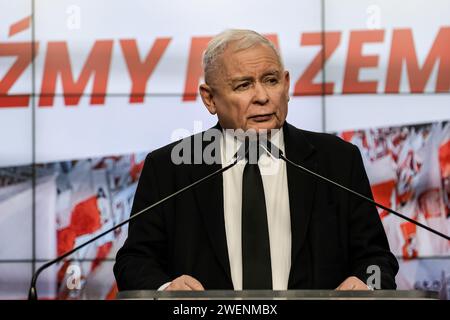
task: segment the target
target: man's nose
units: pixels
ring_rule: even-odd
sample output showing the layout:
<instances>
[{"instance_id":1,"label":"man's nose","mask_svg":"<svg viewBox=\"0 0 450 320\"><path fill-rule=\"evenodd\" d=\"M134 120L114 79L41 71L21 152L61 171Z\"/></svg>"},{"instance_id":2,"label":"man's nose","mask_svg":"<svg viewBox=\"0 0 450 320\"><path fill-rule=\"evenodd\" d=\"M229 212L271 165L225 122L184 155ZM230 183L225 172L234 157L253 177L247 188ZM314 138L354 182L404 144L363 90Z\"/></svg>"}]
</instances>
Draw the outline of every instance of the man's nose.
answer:
<instances>
[{"instance_id":1,"label":"man's nose","mask_svg":"<svg viewBox=\"0 0 450 320\"><path fill-rule=\"evenodd\" d=\"M254 97L253 98L253 103L261 105L266 105L269 100L269 96L266 89L261 83L257 82L255 85Z\"/></svg>"}]
</instances>

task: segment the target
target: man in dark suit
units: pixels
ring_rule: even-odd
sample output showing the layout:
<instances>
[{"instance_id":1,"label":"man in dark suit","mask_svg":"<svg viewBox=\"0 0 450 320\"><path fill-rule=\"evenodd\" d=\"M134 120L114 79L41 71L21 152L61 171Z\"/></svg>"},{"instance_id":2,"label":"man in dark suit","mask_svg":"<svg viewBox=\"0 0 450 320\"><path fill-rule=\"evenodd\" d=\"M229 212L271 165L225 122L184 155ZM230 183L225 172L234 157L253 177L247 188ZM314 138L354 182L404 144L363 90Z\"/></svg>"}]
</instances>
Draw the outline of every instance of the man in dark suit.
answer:
<instances>
[{"instance_id":1,"label":"man in dark suit","mask_svg":"<svg viewBox=\"0 0 450 320\"><path fill-rule=\"evenodd\" d=\"M230 289L317 289L368 290L367 280L372 276L373 269L378 272L380 288L394 289L398 264L391 252L376 208L367 202L305 174L266 154L258 154L256 164L246 160L224 173L180 195L155 209L140 216L130 223L128 238L118 253L114 270L119 290L146 289L175 290ZM255 32L246 30L228 30L215 37L209 44L204 56L205 83L199 87L202 99L209 112L218 116L219 123L212 129L154 151L147 156L135 196L132 213L137 212L168 195L221 168L230 160L227 150L234 154L239 135L227 134L225 129L260 132L275 129L268 137L289 159L368 196L373 197L360 154L356 147L331 135L300 130L286 122L289 93L289 73L285 70L278 52L268 40ZM203 141L199 150L191 146L194 158L206 150L211 143L219 141L219 149L215 155L221 161L211 164L175 163L174 158L180 145L187 141ZM213 129L225 134L209 142ZM264 161L269 169L264 173Z\"/></svg>"}]
</instances>

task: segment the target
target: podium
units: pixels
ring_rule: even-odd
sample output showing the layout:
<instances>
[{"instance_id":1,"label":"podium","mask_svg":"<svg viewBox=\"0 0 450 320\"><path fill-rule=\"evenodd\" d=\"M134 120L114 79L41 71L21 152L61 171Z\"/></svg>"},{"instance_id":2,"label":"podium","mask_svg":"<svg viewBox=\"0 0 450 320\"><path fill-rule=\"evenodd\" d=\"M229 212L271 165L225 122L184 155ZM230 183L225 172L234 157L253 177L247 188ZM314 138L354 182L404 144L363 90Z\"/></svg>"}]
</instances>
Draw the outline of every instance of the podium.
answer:
<instances>
[{"instance_id":1,"label":"podium","mask_svg":"<svg viewBox=\"0 0 450 320\"><path fill-rule=\"evenodd\" d=\"M406 291L396 290L353 291L317 290L289 290L283 291L261 290L245 290L241 291L223 290L193 291L165 291L143 290L135 290L133 291L122 291L117 294L116 299L125 300L185 300L434 300L438 299L438 293L431 291L424 291L410 290Z\"/></svg>"}]
</instances>

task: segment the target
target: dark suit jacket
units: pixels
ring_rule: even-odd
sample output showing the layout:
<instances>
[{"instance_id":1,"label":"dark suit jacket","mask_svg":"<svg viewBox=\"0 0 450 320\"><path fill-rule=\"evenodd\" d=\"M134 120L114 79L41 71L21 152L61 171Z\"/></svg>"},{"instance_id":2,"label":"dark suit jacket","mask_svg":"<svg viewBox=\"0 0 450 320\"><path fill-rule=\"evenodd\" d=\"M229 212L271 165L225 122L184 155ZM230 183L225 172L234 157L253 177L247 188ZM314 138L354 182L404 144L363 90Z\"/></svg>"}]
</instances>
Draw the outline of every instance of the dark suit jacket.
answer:
<instances>
[{"instance_id":1,"label":"dark suit jacket","mask_svg":"<svg viewBox=\"0 0 450 320\"><path fill-rule=\"evenodd\" d=\"M287 165L288 187L291 216L292 247L291 266L288 289L334 289L349 276L353 275L365 281L370 274L366 273L368 265L378 265L381 269L381 285L383 289L396 288L395 277L398 270L398 263L390 251L386 236L375 206L303 173ZM233 289L228 256L224 220L222 175L219 175L153 210L141 215L130 223L128 238L117 255L114 270L119 290L146 289L155 289L181 275L186 274L198 279L206 289ZM329 134L307 132L286 123L283 127L285 140L285 151L287 158L372 198L371 190L359 151L355 146ZM146 159L135 196L132 213L137 212L181 188L221 168L221 164L188 164L174 165L171 160L171 151L176 142L149 153Z\"/></svg>"}]
</instances>

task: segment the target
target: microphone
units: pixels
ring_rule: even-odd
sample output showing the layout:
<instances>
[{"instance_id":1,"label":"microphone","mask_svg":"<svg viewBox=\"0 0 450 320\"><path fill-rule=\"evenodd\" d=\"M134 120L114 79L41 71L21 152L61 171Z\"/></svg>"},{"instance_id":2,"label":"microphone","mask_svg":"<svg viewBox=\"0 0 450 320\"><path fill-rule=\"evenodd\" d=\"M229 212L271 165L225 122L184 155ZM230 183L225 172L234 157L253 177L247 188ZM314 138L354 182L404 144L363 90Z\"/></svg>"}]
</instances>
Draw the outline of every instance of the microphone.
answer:
<instances>
[{"instance_id":1,"label":"microphone","mask_svg":"<svg viewBox=\"0 0 450 320\"><path fill-rule=\"evenodd\" d=\"M260 139L258 143L261 147L267 154L272 156L277 159L281 159L290 165L306 173L346 191L362 199L399 217L420 227L445 239L450 241L450 237L438 231L423 224L389 208L383 205L376 202L372 199L351 189L336 182L304 167L304 166L297 164L285 157L282 151L273 144L270 140L266 139Z\"/></svg>"},{"instance_id":2,"label":"microphone","mask_svg":"<svg viewBox=\"0 0 450 320\"><path fill-rule=\"evenodd\" d=\"M128 223L140 215L155 208L176 196L220 174L230 169L247 156L248 152L248 144L244 142L233 157L231 163L220 169L186 186L151 205L132 215L127 219L87 241L73 249L44 264L34 272L30 285L28 296L28 300L38 300L36 284L40 273L52 265L64 259L80 249L122 226Z\"/></svg>"}]
</instances>

